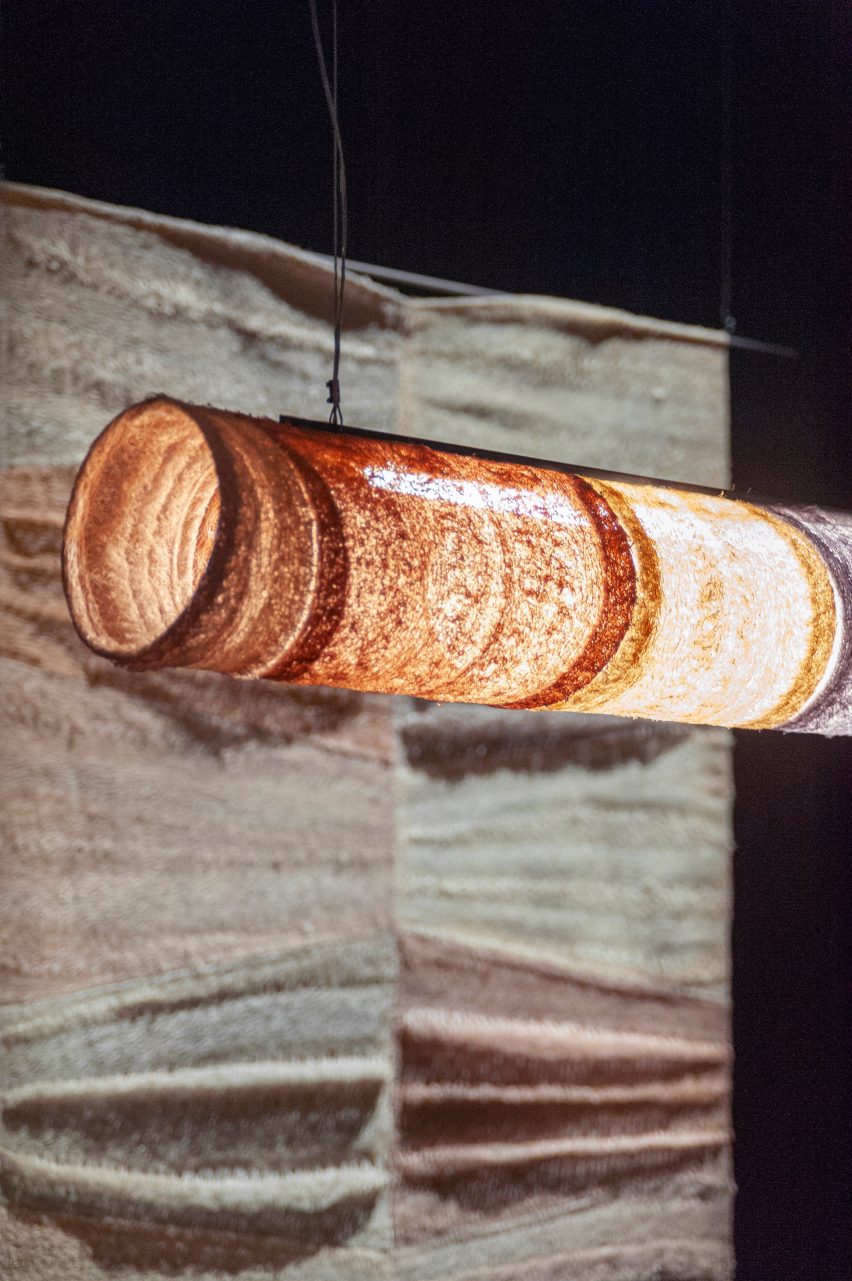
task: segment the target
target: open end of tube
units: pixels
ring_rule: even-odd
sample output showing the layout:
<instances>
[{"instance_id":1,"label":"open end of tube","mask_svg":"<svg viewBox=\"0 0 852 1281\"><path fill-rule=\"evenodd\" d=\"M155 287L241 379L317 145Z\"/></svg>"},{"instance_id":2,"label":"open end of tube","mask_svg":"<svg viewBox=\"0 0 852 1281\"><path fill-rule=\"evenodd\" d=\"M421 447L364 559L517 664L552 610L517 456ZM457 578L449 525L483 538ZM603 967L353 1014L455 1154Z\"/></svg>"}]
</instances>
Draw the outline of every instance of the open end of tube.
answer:
<instances>
[{"instance_id":1,"label":"open end of tube","mask_svg":"<svg viewBox=\"0 0 852 1281\"><path fill-rule=\"evenodd\" d=\"M104 655L125 660L149 648L174 625L193 597L207 565L217 535L220 506L219 480L214 459L199 425L179 406L161 400L137 407L116 419L95 442L78 477L66 524L63 556L66 591L72 616L84 641Z\"/></svg>"}]
</instances>

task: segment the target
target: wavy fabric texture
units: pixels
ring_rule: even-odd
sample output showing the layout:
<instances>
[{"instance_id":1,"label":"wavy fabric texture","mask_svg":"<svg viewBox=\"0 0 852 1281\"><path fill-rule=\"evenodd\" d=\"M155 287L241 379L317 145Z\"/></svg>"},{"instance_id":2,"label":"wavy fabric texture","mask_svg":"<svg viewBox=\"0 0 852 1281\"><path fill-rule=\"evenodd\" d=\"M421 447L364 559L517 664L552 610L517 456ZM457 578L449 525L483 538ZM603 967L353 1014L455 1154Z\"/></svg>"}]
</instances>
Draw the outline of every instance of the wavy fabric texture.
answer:
<instances>
[{"instance_id":1,"label":"wavy fabric texture","mask_svg":"<svg viewBox=\"0 0 852 1281\"><path fill-rule=\"evenodd\" d=\"M229 679L208 671L125 671L82 646L66 610L60 574L62 525L77 467L102 423L165 386L184 400L275 419L279 412L320 412L330 349L331 272L304 253L262 238L94 204L68 195L6 186L2 291L12 316L2 350L4 463L0 481L0 662L5 714L0 750L3 863L0 872L0 1273L17 1281L515 1281L721 1280L731 1276L728 959L731 778L727 732L685 725L433 702L297 683L347 621L332 609L303 619L295 596L279 596L251 618L253 635L273 633L283 610L300 628L302 652L275 655L291 683ZM405 434L541 457L726 484L726 352L723 337L548 298L416 303L357 279L348 298L343 370L351 419ZM193 554L152 563L173 612L211 551L203 533L216 521L203 466L172 451L155 495L167 520L181 474L190 489ZM565 501L606 529L605 504L635 540L619 496L576 487ZM260 504L241 513L274 565L280 533ZM567 522L553 531L552 556L596 567ZM326 486L297 475L291 492L333 524ZM280 476L279 448L236 459L254 477ZM329 595L346 565L333 541L315 575ZM165 617L139 598L131 626L155 638ZM488 635L460 597L453 606L475 644ZM485 556L476 591L498 604L499 586ZM596 643L609 647L626 617L616 608ZM410 661L421 663L416 618L403 641ZM460 656L449 650L439 679L455 679ZM129 565L118 558L108 572L122 591ZM633 613L622 645L644 643ZM840 696L821 686L827 716ZM635 574L657 572L637 553ZM450 502L437 527L463 511Z\"/></svg>"}]
</instances>

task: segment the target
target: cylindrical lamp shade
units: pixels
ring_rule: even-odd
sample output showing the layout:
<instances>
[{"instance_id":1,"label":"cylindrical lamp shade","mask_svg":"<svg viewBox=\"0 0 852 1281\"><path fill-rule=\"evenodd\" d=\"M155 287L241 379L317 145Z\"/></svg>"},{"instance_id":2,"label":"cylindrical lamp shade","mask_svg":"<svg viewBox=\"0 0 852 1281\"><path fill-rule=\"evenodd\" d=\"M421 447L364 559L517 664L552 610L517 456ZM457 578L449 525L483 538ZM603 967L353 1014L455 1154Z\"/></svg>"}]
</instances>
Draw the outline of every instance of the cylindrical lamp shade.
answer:
<instances>
[{"instance_id":1,"label":"cylindrical lamp shade","mask_svg":"<svg viewBox=\"0 0 852 1281\"><path fill-rule=\"evenodd\" d=\"M517 708L562 709L711 724L852 733L852 519L837 514L762 505L698 489L607 475L298 422L277 423L160 398L133 407L114 420L95 442L77 478L65 528L62 564L69 609L80 636L94 651L130 668L196 667L235 675Z\"/></svg>"}]
</instances>

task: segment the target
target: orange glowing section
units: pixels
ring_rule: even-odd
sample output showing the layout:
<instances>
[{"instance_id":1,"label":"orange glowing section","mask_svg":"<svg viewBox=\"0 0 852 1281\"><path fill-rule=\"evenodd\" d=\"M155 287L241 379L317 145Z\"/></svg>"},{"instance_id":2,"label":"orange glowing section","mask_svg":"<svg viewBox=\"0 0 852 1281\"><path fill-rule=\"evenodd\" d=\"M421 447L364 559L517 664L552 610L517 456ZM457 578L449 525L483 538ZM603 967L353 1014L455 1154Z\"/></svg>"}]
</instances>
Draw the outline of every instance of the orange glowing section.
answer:
<instances>
[{"instance_id":1,"label":"orange glowing section","mask_svg":"<svg viewBox=\"0 0 852 1281\"><path fill-rule=\"evenodd\" d=\"M128 409L100 435L79 473L66 524L63 563L68 604L80 635L95 651L129 667L201 667L243 676L514 707L564 708L714 724L783 725L848 733L849 624L835 558L795 515L698 491L597 476L374 435L256 419L159 399Z\"/></svg>"}]
</instances>

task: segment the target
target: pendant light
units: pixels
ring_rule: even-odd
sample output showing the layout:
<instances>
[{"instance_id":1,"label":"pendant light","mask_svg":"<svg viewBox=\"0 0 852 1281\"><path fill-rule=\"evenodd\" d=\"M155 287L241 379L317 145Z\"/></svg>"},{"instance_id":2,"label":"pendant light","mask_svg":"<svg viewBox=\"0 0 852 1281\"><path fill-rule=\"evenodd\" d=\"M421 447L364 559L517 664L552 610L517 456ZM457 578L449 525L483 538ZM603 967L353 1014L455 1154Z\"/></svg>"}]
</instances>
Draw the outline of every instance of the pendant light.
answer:
<instances>
[{"instance_id":1,"label":"pendant light","mask_svg":"<svg viewBox=\"0 0 852 1281\"><path fill-rule=\"evenodd\" d=\"M613 475L298 420L275 422L157 397L124 411L100 434L78 474L65 526L63 560L65 591L77 631L91 649L127 668L196 667L247 677L518 708L563 709L698 723L852 733L852 517L812 509L790 510L709 490Z\"/></svg>"}]
</instances>

